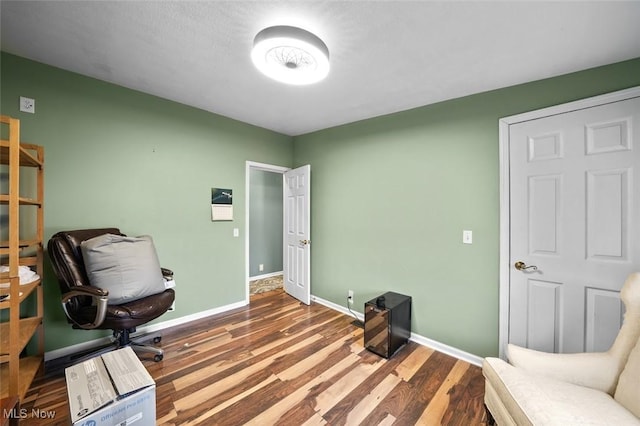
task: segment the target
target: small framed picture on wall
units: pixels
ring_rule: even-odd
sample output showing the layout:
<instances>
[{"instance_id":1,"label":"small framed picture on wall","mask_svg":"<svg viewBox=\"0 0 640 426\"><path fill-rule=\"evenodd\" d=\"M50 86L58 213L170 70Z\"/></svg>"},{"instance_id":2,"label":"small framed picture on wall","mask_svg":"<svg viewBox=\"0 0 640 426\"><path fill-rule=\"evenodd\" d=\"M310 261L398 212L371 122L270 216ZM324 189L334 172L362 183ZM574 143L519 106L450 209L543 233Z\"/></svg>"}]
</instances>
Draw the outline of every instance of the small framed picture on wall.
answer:
<instances>
[{"instance_id":1,"label":"small framed picture on wall","mask_svg":"<svg viewBox=\"0 0 640 426\"><path fill-rule=\"evenodd\" d=\"M211 188L211 213L212 221L233 221L233 216L232 191L231 189Z\"/></svg>"}]
</instances>

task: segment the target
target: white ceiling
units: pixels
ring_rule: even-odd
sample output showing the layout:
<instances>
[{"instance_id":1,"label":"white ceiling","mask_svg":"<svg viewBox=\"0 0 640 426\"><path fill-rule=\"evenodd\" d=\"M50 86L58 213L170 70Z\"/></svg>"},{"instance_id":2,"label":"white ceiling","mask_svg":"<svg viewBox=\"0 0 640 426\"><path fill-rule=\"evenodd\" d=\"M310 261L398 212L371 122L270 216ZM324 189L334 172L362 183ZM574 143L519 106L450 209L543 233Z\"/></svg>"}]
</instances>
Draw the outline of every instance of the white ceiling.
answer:
<instances>
[{"instance_id":1,"label":"white ceiling","mask_svg":"<svg viewBox=\"0 0 640 426\"><path fill-rule=\"evenodd\" d=\"M290 135L296 135L476 93L640 57L640 1L553 1L422 1L173 1L105 1L1 1L1 50ZM312 86L289 86L267 79L254 68L249 57L255 33L271 25L294 25L309 30L322 38L330 50L331 70L327 79Z\"/></svg>"}]
</instances>

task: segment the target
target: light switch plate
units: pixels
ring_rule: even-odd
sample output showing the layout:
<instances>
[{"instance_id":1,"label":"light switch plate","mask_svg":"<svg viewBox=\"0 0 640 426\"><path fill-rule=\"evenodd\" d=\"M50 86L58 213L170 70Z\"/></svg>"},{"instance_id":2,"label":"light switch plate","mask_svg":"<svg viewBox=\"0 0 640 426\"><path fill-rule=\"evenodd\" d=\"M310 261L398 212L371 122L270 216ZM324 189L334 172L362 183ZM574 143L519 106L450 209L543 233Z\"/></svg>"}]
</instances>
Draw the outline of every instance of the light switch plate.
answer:
<instances>
[{"instance_id":1,"label":"light switch plate","mask_svg":"<svg viewBox=\"0 0 640 426\"><path fill-rule=\"evenodd\" d=\"M35 100L31 98L23 97L21 95L20 100L20 111L22 112L31 113L35 113Z\"/></svg>"},{"instance_id":2,"label":"light switch plate","mask_svg":"<svg viewBox=\"0 0 640 426\"><path fill-rule=\"evenodd\" d=\"M463 243L466 244L472 244L472 231L470 230L463 230Z\"/></svg>"}]
</instances>

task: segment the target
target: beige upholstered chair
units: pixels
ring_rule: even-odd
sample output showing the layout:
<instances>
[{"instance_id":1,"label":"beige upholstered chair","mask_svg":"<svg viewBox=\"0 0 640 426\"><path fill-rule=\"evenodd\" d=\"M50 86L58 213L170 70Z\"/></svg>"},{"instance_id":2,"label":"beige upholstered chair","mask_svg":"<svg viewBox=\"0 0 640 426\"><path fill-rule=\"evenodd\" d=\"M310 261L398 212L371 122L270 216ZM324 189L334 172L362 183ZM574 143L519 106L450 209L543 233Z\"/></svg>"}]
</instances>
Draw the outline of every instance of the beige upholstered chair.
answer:
<instances>
[{"instance_id":1,"label":"beige upholstered chair","mask_svg":"<svg viewBox=\"0 0 640 426\"><path fill-rule=\"evenodd\" d=\"M621 297L626 309L623 325L611 348L607 352L595 353L558 354L540 352L509 344L507 349L508 363L498 358L485 358L483 365L483 373L485 377L485 402L488 412L498 425L558 425L581 424L609 424L618 426L630 424L640 424L640 273L634 273L627 278L621 292Z\"/></svg>"}]
</instances>

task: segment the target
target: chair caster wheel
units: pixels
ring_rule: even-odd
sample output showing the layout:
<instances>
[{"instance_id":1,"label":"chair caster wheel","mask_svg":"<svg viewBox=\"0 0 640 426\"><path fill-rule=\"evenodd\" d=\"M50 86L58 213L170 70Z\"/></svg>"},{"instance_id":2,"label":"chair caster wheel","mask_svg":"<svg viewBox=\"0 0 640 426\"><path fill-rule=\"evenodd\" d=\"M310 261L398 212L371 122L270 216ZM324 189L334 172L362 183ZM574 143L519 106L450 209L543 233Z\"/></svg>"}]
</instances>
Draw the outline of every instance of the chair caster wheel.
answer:
<instances>
[{"instance_id":1,"label":"chair caster wheel","mask_svg":"<svg viewBox=\"0 0 640 426\"><path fill-rule=\"evenodd\" d=\"M157 362L162 361L163 357L163 355L155 355L154 357L154 361Z\"/></svg>"},{"instance_id":2,"label":"chair caster wheel","mask_svg":"<svg viewBox=\"0 0 640 426\"><path fill-rule=\"evenodd\" d=\"M162 339L162 337L161 336L157 336L153 338L153 342L156 343L160 343Z\"/></svg>"}]
</instances>

